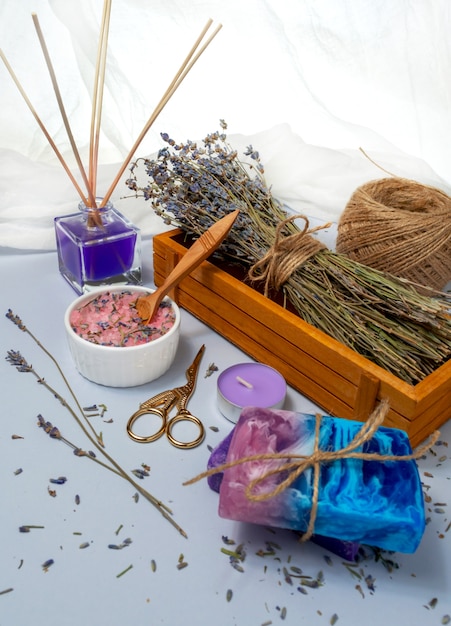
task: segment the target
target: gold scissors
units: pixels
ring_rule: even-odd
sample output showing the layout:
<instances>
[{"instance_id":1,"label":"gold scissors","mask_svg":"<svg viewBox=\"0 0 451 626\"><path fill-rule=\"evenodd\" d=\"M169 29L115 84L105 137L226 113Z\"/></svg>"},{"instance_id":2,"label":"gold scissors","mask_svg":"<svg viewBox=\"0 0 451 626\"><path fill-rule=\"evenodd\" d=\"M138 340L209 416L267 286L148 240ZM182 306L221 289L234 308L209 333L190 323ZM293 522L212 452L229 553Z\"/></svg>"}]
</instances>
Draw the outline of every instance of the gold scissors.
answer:
<instances>
[{"instance_id":1,"label":"gold scissors","mask_svg":"<svg viewBox=\"0 0 451 626\"><path fill-rule=\"evenodd\" d=\"M141 443L148 443L156 440L165 434L171 444L178 448L187 449L198 446L203 440L205 436L205 430L201 421L187 410L186 406L193 392L200 363L205 348L203 344L193 362L186 371L187 383L182 386L162 392L142 403L139 408L130 418L127 425L127 433L134 440ZM145 414L157 415L162 421L160 429L152 435L146 436L137 435L132 429L136 421ZM172 429L175 424L182 421L193 422L199 428L199 436L191 442L183 442L173 438ZM169 413L175 406L177 411L174 417L169 418Z\"/></svg>"}]
</instances>

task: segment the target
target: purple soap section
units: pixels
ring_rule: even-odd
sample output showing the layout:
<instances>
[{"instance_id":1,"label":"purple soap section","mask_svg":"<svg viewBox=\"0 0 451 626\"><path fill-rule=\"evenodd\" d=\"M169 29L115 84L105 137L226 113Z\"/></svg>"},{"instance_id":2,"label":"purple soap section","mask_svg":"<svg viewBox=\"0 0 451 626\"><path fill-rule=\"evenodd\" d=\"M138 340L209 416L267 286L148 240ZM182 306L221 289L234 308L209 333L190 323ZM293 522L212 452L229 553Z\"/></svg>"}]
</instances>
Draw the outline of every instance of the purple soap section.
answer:
<instances>
[{"instance_id":1,"label":"purple soap section","mask_svg":"<svg viewBox=\"0 0 451 626\"><path fill-rule=\"evenodd\" d=\"M328 550L339 557L349 561L355 561L360 545L358 542L342 541L338 539L313 535L311 539L312 542ZM207 468L212 469L226 463L228 451L234 434L234 428L213 450L208 461ZM215 492L219 493L224 474L220 472L207 477L209 487Z\"/></svg>"},{"instance_id":2,"label":"purple soap section","mask_svg":"<svg viewBox=\"0 0 451 626\"><path fill-rule=\"evenodd\" d=\"M232 429L228 436L217 446L213 450L209 458L207 465L208 471L226 463L227 455L232 438L234 430ZM221 472L208 476L207 481L211 489L219 493L221 484L224 474Z\"/></svg>"}]
</instances>

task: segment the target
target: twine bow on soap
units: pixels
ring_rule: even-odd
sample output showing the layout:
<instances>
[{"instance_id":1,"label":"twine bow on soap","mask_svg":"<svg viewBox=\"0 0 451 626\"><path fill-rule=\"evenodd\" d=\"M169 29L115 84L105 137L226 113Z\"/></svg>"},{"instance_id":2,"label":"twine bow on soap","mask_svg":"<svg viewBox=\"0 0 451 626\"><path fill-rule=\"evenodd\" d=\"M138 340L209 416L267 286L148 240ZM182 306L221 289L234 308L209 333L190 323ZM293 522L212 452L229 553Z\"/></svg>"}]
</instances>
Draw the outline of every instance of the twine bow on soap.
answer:
<instances>
[{"instance_id":1,"label":"twine bow on soap","mask_svg":"<svg viewBox=\"0 0 451 626\"><path fill-rule=\"evenodd\" d=\"M281 460L280 464L275 468L263 473L249 482L246 486L245 491L247 499L254 502L265 501L278 495L291 486L293 482L308 469L313 469L312 500L309 523L306 531L301 537L300 541L307 541L314 533L314 529L318 507L321 465L339 460L354 459L385 462L390 461L407 461L420 458L437 440L440 434L438 430L432 434L425 444L408 455L387 455L375 453L366 453L356 450L369 441L383 422L389 409L389 404L388 400L382 400L356 434L349 444L338 450L321 450L319 446L321 415L316 413L314 450L310 456L285 453L269 453L246 456L208 470L187 481L183 485L189 485L209 476L223 472L235 466L250 462L269 460ZM280 475L284 477L272 491L260 491L256 494L256 489L269 478L275 475Z\"/></svg>"},{"instance_id":2,"label":"twine bow on soap","mask_svg":"<svg viewBox=\"0 0 451 626\"><path fill-rule=\"evenodd\" d=\"M253 282L264 281L264 295L267 296L272 289L278 291L288 280L295 270L322 249L327 248L324 244L310 235L315 232L331 226L331 223L309 229L309 221L306 216L299 214L288 217L279 223L276 229L274 244L266 253L262 259L257 262L249 269L248 276ZM282 232L284 227L300 217L306 222L302 230L286 236Z\"/></svg>"}]
</instances>

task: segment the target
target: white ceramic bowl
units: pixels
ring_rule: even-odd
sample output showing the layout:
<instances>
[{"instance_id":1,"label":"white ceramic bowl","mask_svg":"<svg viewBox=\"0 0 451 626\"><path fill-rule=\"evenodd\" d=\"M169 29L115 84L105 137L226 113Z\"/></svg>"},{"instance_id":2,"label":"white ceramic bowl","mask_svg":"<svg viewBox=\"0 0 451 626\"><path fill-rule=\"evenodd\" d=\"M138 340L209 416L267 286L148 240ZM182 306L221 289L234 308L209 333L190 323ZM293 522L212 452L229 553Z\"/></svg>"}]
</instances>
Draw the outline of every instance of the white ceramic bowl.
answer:
<instances>
[{"instance_id":1,"label":"white ceramic bowl","mask_svg":"<svg viewBox=\"0 0 451 626\"><path fill-rule=\"evenodd\" d=\"M75 333L70 324L70 317L73 310L86 303L103 292L114 292L129 291L144 294L151 292L151 289L135 286L110 286L84 294L78 298L67 308L64 319L64 323L70 351L77 369L84 377L98 384L114 387L130 387L144 384L156 379L165 373L173 363L179 343L181 311L176 303L170 300L175 313L175 322L171 329L164 335L145 344L126 347L104 346L87 341Z\"/></svg>"}]
</instances>

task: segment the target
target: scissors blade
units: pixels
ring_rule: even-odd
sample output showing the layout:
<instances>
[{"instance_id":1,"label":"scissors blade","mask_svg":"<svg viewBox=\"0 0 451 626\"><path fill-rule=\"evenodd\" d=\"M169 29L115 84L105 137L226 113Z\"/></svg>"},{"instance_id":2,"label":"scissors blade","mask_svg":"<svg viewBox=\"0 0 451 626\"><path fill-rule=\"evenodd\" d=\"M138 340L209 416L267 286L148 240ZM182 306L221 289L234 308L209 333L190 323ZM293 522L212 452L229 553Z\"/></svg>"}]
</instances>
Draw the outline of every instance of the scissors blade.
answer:
<instances>
[{"instance_id":1,"label":"scissors blade","mask_svg":"<svg viewBox=\"0 0 451 626\"><path fill-rule=\"evenodd\" d=\"M188 384L194 387L201 359L205 350L205 345L202 345L192 363L186 371L186 376L188 380Z\"/></svg>"}]
</instances>

